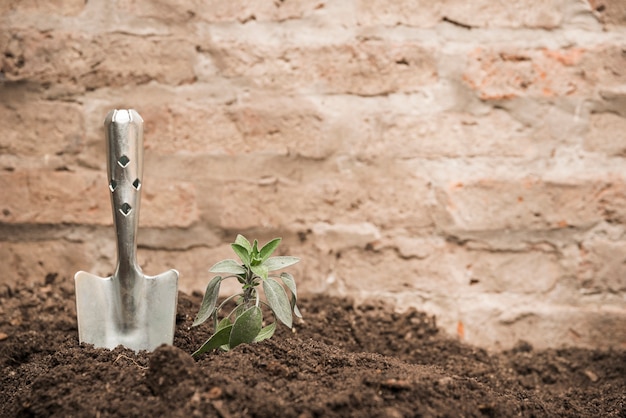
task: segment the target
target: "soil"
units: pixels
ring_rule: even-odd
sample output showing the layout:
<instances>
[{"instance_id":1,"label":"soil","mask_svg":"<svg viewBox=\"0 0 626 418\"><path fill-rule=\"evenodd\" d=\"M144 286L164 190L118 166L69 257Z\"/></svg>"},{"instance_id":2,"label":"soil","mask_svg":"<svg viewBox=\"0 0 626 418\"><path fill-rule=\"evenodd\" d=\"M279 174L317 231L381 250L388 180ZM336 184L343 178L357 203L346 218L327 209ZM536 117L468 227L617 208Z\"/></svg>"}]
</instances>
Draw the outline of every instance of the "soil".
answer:
<instances>
[{"instance_id":1,"label":"soil","mask_svg":"<svg viewBox=\"0 0 626 418\"><path fill-rule=\"evenodd\" d=\"M229 352L210 352L195 361L189 354L209 336L209 327L189 328L201 302L201 294L180 295L174 346L163 346L151 353L137 353L120 347L111 351L78 344L73 282L50 273L39 285L0 288L0 417L8 417L302 417L510 417L626 417L626 350L599 351L576 348L536 350L523 341L510 351L491 353L447 337L437 329L435 318L414 310L398 313L384 304L356 305L347 300L313 295L299 303L305 320L297 323L292 331L283 326L272 339L260 343L240 346Z\"/></svg>"}]
</instances>

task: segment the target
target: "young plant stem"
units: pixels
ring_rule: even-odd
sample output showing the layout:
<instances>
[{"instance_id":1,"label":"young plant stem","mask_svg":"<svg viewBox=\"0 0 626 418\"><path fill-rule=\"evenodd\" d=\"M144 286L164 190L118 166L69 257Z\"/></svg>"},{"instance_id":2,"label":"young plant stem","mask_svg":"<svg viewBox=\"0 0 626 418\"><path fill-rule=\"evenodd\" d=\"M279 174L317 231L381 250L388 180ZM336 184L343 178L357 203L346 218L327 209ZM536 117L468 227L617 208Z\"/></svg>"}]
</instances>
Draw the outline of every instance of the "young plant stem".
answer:
<instances>
[{"instance_id":1,"label":"young plant stem","mask_svg":"<svg viewBox=\"0 0 626 418\"><path fill-rule=\"evenodd\" d=\"M245 282L247 286L243 293L243 303L246 308L250 308L250 302L252 298L259 299L256 295L255 285L255 280L257 277L251 270L247 269L246 274Z\"/></svg>"}]
</instances>

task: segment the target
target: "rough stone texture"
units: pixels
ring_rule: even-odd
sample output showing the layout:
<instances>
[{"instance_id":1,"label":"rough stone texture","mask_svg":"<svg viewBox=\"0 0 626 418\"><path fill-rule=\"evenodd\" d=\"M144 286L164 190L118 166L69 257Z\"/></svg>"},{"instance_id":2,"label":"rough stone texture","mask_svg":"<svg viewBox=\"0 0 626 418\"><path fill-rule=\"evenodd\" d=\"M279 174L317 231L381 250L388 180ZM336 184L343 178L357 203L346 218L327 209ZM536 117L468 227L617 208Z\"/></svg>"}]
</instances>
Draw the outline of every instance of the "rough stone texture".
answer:
<instances>
[{"instance_id":1,"label":"rough stone texture","mask_svg":"<svg viewBox=\"0 0 626 418\"><path fill-rule=\"evenodd\" d=\"M340 44L331 38L326 44L319 41L312 44L295 45L289 40L291 33L278 33L268 40L271 33L259 39L231 38L232 33L225 34L221 32L212 37L205 45L201 45L201 51L211 54L219 73L228 79L243 79L242 83L255 88L306 93L349 94L367 96L414 92L424 85L436 81L437 74L433 52L417 42L386 41L375 39L341 39ZM286 38L284 42L276 42L280 37Z\"/></svg>"},{"instance_id":2,"label":"rough stone texture","mask_svg":"<svg viewBox=\"0 0 626 418\"><path fill-rule=\"evenodd\" d=\"M8 13L14 11L18 11L35 13L72 16L79 14L84 9L86 2L85 0L52 0L43 2L36 0L4 0L0 5L0 13Z\"/></svg>"},{"instance_id":3,"label":"rough stone texture","mask_svg":"<svg viewBox=\"0 0 626 418\"><path fill-rule=\"evenodd\" d=\"M604 221L610 222L615 219L624 219L626 209L616 202L622 201L626 192L626 186L621 178L616 175L606 178L594 178L590 180L583 178L574 179L570 178L559 181L546 181L533 177L509 180L482 179L466 184L458 182L441 191L440 203L446 208L447 215L439 224L446 228L448 223L446 218L451 219L450 230L482 231L489 230L505 231L516 230L546 230L575 227L586 228Z\"/></svg>"},{"instance_id":4,"label":"rough stone texture","mask_svg":"<svg viewBox=\"0 0 626 418\"><path fill-rule=\"evenodd\" d=\"M439 324L450 333L486 347L512 347L520 337L538 347L572 345L601 347L625 346L626 294L626 54L626 3L622 0L525 0L515 3L451 0L439 1L320 0L302 1L98 0L8 1L0 3L0 257L4 262L2 285L43 280L48 273L69 276L82 269L105 277L115 269L115 244L105 170L102 119L111 108L136 108L145 120L145 167L138 260L148 275L178 268L183 291L203 290L211 276L206 271L215 261L232 256L228 245L239 232L263 241L282 235L280 253L298 255L303 261L292 268L302 291L347 294L359 300L380 298L435 313Z\"/></svg>"},{"instance_id":5,"label":"rough stone texture","mask_svg":"<svg viewBox=\"0 0 626 418\"><path fill-rule=\"evenodd\" d=\"M9 155L25 158L33 157L39 159L44 159L65 154L75 154L79 152L84 135L84 119L81 107L74 103L59 103L43 100L26 100L22 99L14 100L6 95L2 95L4 100L0 106L0 119L3 123L0 127L0 150L4 156Z\"/></svg>"},{"instance_id":6,"label":"rough stone texture","mask_svg":"<svg viewBox=\"0 0 626 418\"><path fill-rule=\"evenodd\" d=\"M609 156L620 157L626 157L626 119L615 114L606 112L590 115L589 132L585 139L584 143L585 151L604 153Z\"/></svg>"},{"instance_id":7,"label":"rough stone texture","mask_svg":"<svg viewBox=\"0 0 626 418\"><path fill-rule=\"evenodd\" d=\"M202 1L204 0L177 1L159 0L155 1L145 0L122 0L118 2L121 9L142 17L161 19L165 16L175 21L185 21L195 17L210 22L230 22L234 21L244 23L250 21L283 21L291 19L300 19L305 17L315 10L324 7L326 2L321 0L261 2L250 0L238 0L226 2L216 0Z\"/></svg>"},{"instance_id":8,"label":"rough stone texture","mask_svg":"<svg viewBox=\"0 0 626 418\"><path fill-rule=\"evenodd\" d=\"M589 3L593 9L598 19L602 22L607 24L622 25L626 23L626 3L622 0L589 0Z\"/></svg>"},{"instance_id":9,"label":"rough stone texture","mask_svg":"<svg viewBox=\"0 0 626 418\"><path fill-rule=\"evenodd\" d=\"M26 80L46 85L57 84L69 84L68 89L92 90L106 86L120 86L146 83L153 80L165 84L182 84L194 81L192 46L182 40L148 36L144 37L131 37L121 34L113 33L96 36L86 33L62 31L14 30L3 34L0 40L0 48L4 53L0 66L0 70L8 81Z\"/></svg>"},{"instance_id":10,"label":"rough stone texture","mask_svg":"<svg viewBox=\"0 0 626 418\"><path fill-rule=\"evenodd\" d=\"M503 27L556 28L564 20L565 10L569 2L562 0L553 0L542 2L527 0L511 3L494 2L487 0L481 0L469 2L461 0L445 0L434 3L427 0L416 1L404 0L390 2L382 0L358 0L358 20L363 25L373 25L380 24L389 26L400 25L433 27L444 18L467 27Z\"/></svg>"},{"instance_id":11,"label":"rough stone texture","mask_svg":"<svg viewBox=\"0 0 626 418\"><path fill-rule=\"evenodd\" d=\"M106 186L106 175L92 171L82 172L18 170L20 171L0 173L0 190L9 191L0 204L3 222L13 224L64 224L113 225L108 190ZM140 225L148 227L187 227L198 219L195 193L193 185L181 183L175 184L167 184L144 181L142 185L142 213L146 212L140 217Z\"/></svg>"}]
</instances>

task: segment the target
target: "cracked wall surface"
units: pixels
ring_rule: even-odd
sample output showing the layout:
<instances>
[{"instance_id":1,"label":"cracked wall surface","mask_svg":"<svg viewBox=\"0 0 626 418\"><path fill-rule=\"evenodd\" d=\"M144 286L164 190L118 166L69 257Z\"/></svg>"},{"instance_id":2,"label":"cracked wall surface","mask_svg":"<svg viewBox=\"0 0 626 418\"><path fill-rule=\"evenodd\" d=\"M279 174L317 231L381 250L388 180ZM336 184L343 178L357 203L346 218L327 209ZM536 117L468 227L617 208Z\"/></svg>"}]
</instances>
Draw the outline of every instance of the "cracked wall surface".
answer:
<instances>
[{"instance_id":1,"label":"cracked wall surface","mask_svg":"<svg viewBox=\"0 0 626 418\"><path fill-rule=\"evenodd\" d=\"M112 108L136 108L145 121L145 165L139 238L139 261L147 275L178 268L183 292L202 291L211 277L207 269L219 259L232 257L229 246L238 232L263 241L282 236L281 252L303 259L292 270L303 293L325 292L362 299L384 299L403 309L410 306L435 314L442 329L469 342L491 348L508 348L522 338L538 347L573 345L592 347L626 347L626 51L626 0L421 1L341 0L220 1L190 0L3 0L0 7L0 253L5 288L20 282L40 282L50 272L69 280L78 269L104 276L113 273L116 252L106 177L103 120Z\"/></svg>"}]
</instances>

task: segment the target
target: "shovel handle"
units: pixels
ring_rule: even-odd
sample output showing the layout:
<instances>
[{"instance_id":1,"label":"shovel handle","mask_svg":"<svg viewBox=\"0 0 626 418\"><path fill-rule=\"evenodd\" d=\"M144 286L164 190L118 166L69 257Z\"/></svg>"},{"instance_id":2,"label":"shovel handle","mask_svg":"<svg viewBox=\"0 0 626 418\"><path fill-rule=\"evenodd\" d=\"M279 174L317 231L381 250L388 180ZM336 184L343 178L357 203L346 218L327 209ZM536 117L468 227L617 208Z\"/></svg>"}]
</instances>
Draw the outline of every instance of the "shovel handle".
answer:
<instances>
[{"instance_id":1,"label":"shovel handle","mask_svg":"<svg viewBox=\"0 0 626 418\"><path fill-rule=\"evenodd\" d=\"M106 145L109 188L113 213L113 217L117 238L118 261L117 272L119 279L133 281L141 272L136 260L137 245L136 240L138 226L143 170L143 118L133 109L117 109L109 112L105 120Z\"/></svg>"}]
</instances>

